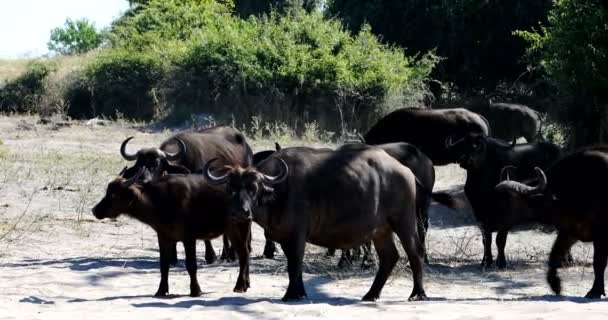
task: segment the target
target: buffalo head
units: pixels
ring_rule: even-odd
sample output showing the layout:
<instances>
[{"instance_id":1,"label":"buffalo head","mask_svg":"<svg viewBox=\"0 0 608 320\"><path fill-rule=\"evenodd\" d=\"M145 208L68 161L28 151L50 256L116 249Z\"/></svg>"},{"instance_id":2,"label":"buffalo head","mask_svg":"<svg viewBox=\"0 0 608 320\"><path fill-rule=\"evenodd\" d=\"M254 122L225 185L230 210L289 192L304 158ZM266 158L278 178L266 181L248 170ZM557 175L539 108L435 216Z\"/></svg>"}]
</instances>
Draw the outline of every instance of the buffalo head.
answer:
<instances>
[{"instance_id":1,"label":"buffalo head","mask_svg":"<svg viewBox=\"0 0 608 320\"><path fill-rule=\"evenodd\" d=\"M210 184L219 185L226 185L226 191L231 197L230 213L232 218L238 221L247 220L252 220L253 211L257 207L265 204L272 198L274 191L273 185L279 184L287 178L289 171L288 165L281 159L273 156L272 159L276 159L280 167L281 172L275 176L268 175L258 171L255 167L242 168L239 166L234 167L226 166L223 174L218 176L213 173L210 166L218 159L213 159L207 162L203 169L203 175Z\"/></svg>"},{"instance_id":2,"label":"buffalo head","mask_svg":"<svg viewBox=\"0 0 608 320\"><path fill-rule=\"evenodd\" d=\"M139 191L136 186L136 182L139 182L143 175L146 168L140 168L135 175L128 179L123 176L127 168L125 167L116 179L109 183L104 197L92 210L93 215L98 219L109 218L116 218L121 214L127 212L135 201L139 198Z\"/></svg>"},{"instance_id":3,"label":"buffalo head","mask_svg":"<svg viewBox=\"0 0 608 320\"><path fill-rule=\"evenodd\" d=\"M480 168L485 160L487 141L487 136L477 133L470 133L456 140L453 136L446 139L445 144L447 150L457 155L460 166L465 169Z\"/></svg>"},{"instance_id":4,"label":"buffalo head","mask_svg":"<svg viewBox=\"0 0 608 320\"><path fill-rule=\"evenodd\" d=\"M141 167L146 169L142 177L146 179L151 179L150 175L155 172L162 174L166 171L173 173L189 173L189 170L182 166L170 163L181 160L187 151L185 143L180 138L173 138L177 143L179 151L174 153L169 152L162 150L159 148L143 148L132 154L129 154L126 150L127 144L134 137L128 137L121 145L120 152L124 159L130 161L136 161L133 167L127 169L124 175L125 178L129 178L138 172Z\"/></svg>"}]
</instances>

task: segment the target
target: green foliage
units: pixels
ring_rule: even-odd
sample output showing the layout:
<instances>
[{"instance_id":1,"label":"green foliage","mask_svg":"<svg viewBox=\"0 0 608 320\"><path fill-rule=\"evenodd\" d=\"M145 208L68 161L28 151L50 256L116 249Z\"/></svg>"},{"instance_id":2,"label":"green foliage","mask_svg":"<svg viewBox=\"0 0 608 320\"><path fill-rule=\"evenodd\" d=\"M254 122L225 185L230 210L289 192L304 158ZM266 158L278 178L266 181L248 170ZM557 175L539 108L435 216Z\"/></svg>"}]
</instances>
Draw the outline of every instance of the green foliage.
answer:
<instances>
[{"instance_id":1,"label":"green foliage","mask_svg":"<svg viewBox=\"0 0 608 320\"><path fill-rule=\"evenodd\" d=\"M264 114L265 121L294 127L298 133L306 132L305 123L318 120L319 129L353 129L367 126L372 119L391 109L419 103L426 95L425 81L438 59L431 53L415 58L406 57L402 50L381 44L368 27L353 35L344 29L339 21L325 18L317 11L309 13L302 9L291 9L281 14L277 12L244 20L232 14L232 3L207 0L151 0L139 4L113 24L109 36L112 49L106 50L86 72L84 81L76 81L72 95L83 102L81 106L69 103L73 115L99 115L114 116L118 110L128 118L148 119L159 114L158 108L168 105L172 116L189 118L192 113L210 113L221 119L233 119L240 124L249 123L253 115Z\"/></svg>"},{"instance_id":2,"label":"green foliage","mask_svg":"<svg viewBox=\"0 0 608 320\"><path fill-rule=\"evenodd\" d=\"M251 15L269 14L273 10L280 12L284 12L293 9L303 9L309 12L319 9L324 1L321 0L235 0L234 3L236 13L245 18Z\"/></svg>"},{"instance_id":3,"label":"green foliage","mask_svg":"<svg viewBox=\"0 0 608 320\"><path fill-rule=\"evenodd\" d=\"M114 117L120 114L130 119L152 119L158 111L154 88L164 74L164 66L158 57L142 52L114 49L105 52L97 58L95 62L91 64L85 72L86 80L77 82L72 89L72 101L69 112L74 116L86 116L103 115ZM90 104L87 104L86 95L87 90L90 94ZM82 99L81 104L75 104L73 99Z\"/></svg>"},{"instance_id":4,"label":"green foliage","mask_svg":"<svg viewBox=\"0 0 608 320\"><path fill-rule=\"evenodd\" d=\"M521 61L525 51L525 42L510 33L514 30L527 30L541 22L546 21L546 16L553 0L480 1L476 0L373 0L365 1L333 0L329 3L328 16L339 16L352 31L360 30L366 22L371 25L373 32L389 42L401 45L410 54L425 52L435 48L438 55L445 58L435 70L434 77L441 81L454 83L459 93L481 93L493 90L500 81L505 80L511 82L526 70L526 65Z\"/></svg>"},{"instance_id":5,"label":"green foliage","mask_svg":"<svg viewBox=\"0 0 608 320\"><path fill-rule=\"evenodd\" d=\"M87 52L100 46L103 41L103 34L97 31L93 23L90 22L85 18L74 20L67 18L63 27L54 28L51 32L50 41L46 44L49 50L63 55L80 54Z\"/></svg>"},{"instance_id":6,"label":"green foliage","mask_svg":"<svg viewBox=\"0 0 608 320\"><path fill-rule=\"evenodd\" d=\"M608 141L608 84L608 9L601 0L558 0L549 15L548 25L535 32L516 32L530 43L529 53L532 57L536 57L545 70L549 81L556 87L560 102L553 111L562 122L571 126L570 143L575 146L591 143L604 142Z\"/></svg>"},{"instance_id":7,"label":"green foliage","mask_svg":"<svg viewBox=\"0 0 608 320\"><path fill-rule=\"evenodd\" d=\"M324 19L320 13L307 13L301 10L281 15L277 13L247 20L223 19L219 25L210 25L203 28L201 37L197 37L182 60L177 63L176 77L171 80L175 87L172 103L177 106L189 106L194 109L221 114L228 105L238 121L246 121L252 116L262 113L270 121L285 121L296 128L316 119L325 119L318 124L325 128L345 129L345 122L356 128L366 126L370 120L391 109L418 103L425 96L425 81L437 59L430 53L419 59L409 59L401 50L382 45L367 27L354 36L344 30L338 21Z\"/></svg>"},{"instance_id":8,"label":"green foliage","mask_svg":"<svg viewBox=\"0 0 608 320\"><path fill-rule=\"evenodd\" d=\"M0 90L0 112L32 112L37 111L38 105L46 91L46 82L47 78L55 68L52 65L38 61L32 61L27 66L25 72L16 78L6 83Z\"/></svg>"}]
</instances>

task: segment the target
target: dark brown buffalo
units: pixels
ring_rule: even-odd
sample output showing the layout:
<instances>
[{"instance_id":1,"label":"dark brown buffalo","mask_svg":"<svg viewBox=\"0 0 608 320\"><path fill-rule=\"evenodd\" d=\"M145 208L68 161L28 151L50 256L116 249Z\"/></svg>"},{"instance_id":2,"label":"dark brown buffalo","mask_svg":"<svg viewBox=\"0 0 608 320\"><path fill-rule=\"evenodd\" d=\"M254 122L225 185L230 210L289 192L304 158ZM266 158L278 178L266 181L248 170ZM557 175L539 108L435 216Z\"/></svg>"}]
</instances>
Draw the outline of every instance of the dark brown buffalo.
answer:
<instances>
[{"instance_id":1,"label":"dark brown buffalo","mask_svg":"<svg viewBox=\"0 0 608 320\"><path fill-rule=\"evenodd\" d=\"M277 151L281 150L279 143L275 142L275 150L266 150L258 152L253 155L253 164L254 166L269 157ZM264 258L273 259L276 251L276 246L274 242L268 237L267 232L264 233L265 239L265 245L263 253Z\"/></svg>"},{"instance_id":2,"label":"dark brown buffalo","mask_svg":"<svg viewBox=\"0 0 608 320\"><path fill-rule=\"evenodd\" d=\"M415 208L416 194L415 177L411 171L381 149L360 144L354 144L341 147L335 151L318 150L309 148L284 148L254 167L245 168L233 167L226 174L219 177L205 171L210 182L227 185L227 192L233 195L232 215L244 220L252 219L264 228L272 239L280 243L288 261L289 285L283 301L305 298L306 293L302 279L302 265L306 242L330 248L354 248L372 239L379 257L379 268L372 286L363 299L371 301L379 298L382 288L399 258L398 252L393 241L393 231L399 237L412 267L414 287L409 300L426 299L422 281L423 275L422 264L423 246L417 233Z\"/></svg>"},{"instance_id":3,"label":"dark brown buffalo","mask_svg":"<svg viewBox=\"0 0 608 320\"><path fill-rule=\"evenodd\" d=\"M487 120L482 116L462 108L437 110L427 109L407 108L394 111L378 121L364 136L365 143L372 145L394 142L407 142L414 145L430 158L434 165L444 165L457 162L460 156L456 151L447 149L445 145L446 140L450 138L457 140L469 133L477 133L489 136L490 130Z\"/></svg>"},{"instance_id":4,"label":"dark brown buffalo","mask_svg":"<svg viewBox=\"0 0 608 320\"><path fill-rule=\"evenodd\" d=\"M130 180L120 176L109 184L105 196L92 210L97 219L115 218L124 213L152 227L157 233L160 252L161 281L155 296L164 296L169 292L168 275L172 252L175 248L175 243L179 241L183 242L186 256L186 266L190 279L190 296L199 296L201 292L197 279L196 246L196 239L210 240L226 233L231 240L239 257L240 269L234 292L246 292L250 285L249 280L250 222L230 220L228 213L229 199L223 191L208 184L205 178L199 175L166 175L149 182L142 182L140 178L146 169L141 168Z\"/></svg>"},{"instance_id":5,"label":"dark brown buffalo","mask_svg":"<svg viewBox=\"0 0 608 320\"><path fill-rule=\"evenodd\" d=\"M218 126L197 131L188 131L179 133L163 142L160 147L144 148L132 154L127 151L127 144L133 137L124 140L120 147L121 154L127 161L135 161L134 165L128 169L124 175L125 178L130 178L141 168L146 168L143 177L149 180L153 172L178 173L186 173L200 171L207 161L214 158L218 158L225 164L245 166L251 165L253 154L251 149L242 133L230 127ZM216 259L216 255L210 241L205 241L205 257L207 263L213 263ZM224 237L224 248L222 254L222 259L235 260L234 250L229 250L228 238ZM175 251L172 263L177 263L177 255Z\"/></svg>"},{"instance_id":6,"label":"dark brown buffalo","mask_svg":"<svg viewBox=\"0 0 608 320\"><path fill-rule=\"evenodd\" d=\"M432 193L435 181L435 171L432 161L423 153L413 145L403 142L395 143L382 144L374 146L382 149L391 156L410 169L414 174L416 178L416 205L418 233L421 237L421 241L424 246L428 227L429 218L428 212L432 198L441 203L449 206L453 206L452 199L446 196L442 193ZM359 253L356 251L351 255L348 250L344 250L339 263L340 268L350 265L351 261L358 258ZM364 253L361 266L366 267L373 263L373 256L370 254L371 244L367 244L363 249ZM427 254L425 249L425 262L428 262ZM333 255L331 248L327 255Z\"/></svg>"},{"instance_id":7,"label":"dark brown buffalo","mask_svg":"<svg viewBox=\"0 0 608 320\"><path fill-rule=\"evenodd\" d=\"M506 268L505 248L508 231L513 227L531 220L522 212L504 210L504 206L498 204L494 187L500 182L502 168L513 166L517 168L516 173L520 179L535 178L534 167L547 168L561 157L561 149L556 145L546 142L512 145L496 139L474 134L471 134L462 139L448 143L451 148L458 149L463 155L459 161L462 167L467 170L467 177L465 185L465 193L472 207L474 215L479 224L483 235L484 255L481 264L488 267L493 264L492 249L492 233L497 232L496 240L498 255L496 263L498 268Z\"/></svg>"},{"instance_id":8,"label":"dark brown buffalo","mask_svg":"<svg viewBox=\"0 0 608 320\"><path fill-rule=\"evenodd\" d=\"M559 295L561 291L561 281L557 273L562 257L575 241L593 242L594 251L593 266L595 279L591 290L586 294L587 298L598 299L605 295L604 282L604 276L608 255L608 233L605 228L608 223L608 215L606 209L606 200L608 196L608 145L585 148L566 156L547 169L545 174L542 169L537 169L539 177L535 187L514 181L504 181L496 186L497 193L501 195L509 210L517 210L529 212L542 222L551 224L557 227L558 234L549 257L549 268L547 279L553 291Z\"/></svg>"},{"instance_id":9,"label":"dark brown buffalo","mask_svg":"<svg viewBox=\"0 0 608 320\"><path fill-rule=\"evenodd\" d=\"M492 136L503 140L512 141L520 137L524 137L528 143L538 140L542 140L542 136L541 132L542 126L542 118L539 112L532 109L525 105L510 103L486 103L478 107L471 110L484 116L489 122L492 129Z\"/></svg>"}]
</instances>

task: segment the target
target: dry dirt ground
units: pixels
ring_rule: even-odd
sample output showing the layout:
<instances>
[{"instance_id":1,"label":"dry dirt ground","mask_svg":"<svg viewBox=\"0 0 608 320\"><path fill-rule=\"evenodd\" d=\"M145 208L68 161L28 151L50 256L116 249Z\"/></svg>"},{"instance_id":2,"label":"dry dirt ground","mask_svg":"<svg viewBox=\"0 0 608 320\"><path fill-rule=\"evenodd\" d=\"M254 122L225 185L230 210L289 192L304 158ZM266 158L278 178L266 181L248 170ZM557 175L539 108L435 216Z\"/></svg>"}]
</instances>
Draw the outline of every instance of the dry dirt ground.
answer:
<instances>
[{"instance_id":1,"label":"dry dirt ground","mask_svg":"<svg viewBox=\"0 0 608 320\"><path fill-rule=\"evenodd\" d=\"M428 238L430 264L425 269L426 292L432 300L424 302L406 302L412 287L411 272L403 258L385 287L380 301L374 303L360 302L373 280L374 270L363 270L356 265L347 271L336 268L337 258L324 258L324 249L309 245L305 259L305 284L309 298L299 303L284 303L280 300L287 286L286 260L280 251L275 260L262 259L263 231L255 225L251 269L252 287L246 294L232 293L238 270L237 264L223 262L204 266L203 245L199 245L199 279L204 294L196 299L188 297L188 278L182 262L169 273L171 297L160 299L152 297L159 280L157 244L154 232L148 227L126 217L113 221L96 221L89 210L104 194L105 186L126 163L118 153L120 141L134 134L133 147L157 145L172 132L147 133L119 124L101 126L42 124L35 117L0 117L0 301L0 319L114 319L229 318L282 319L291 317L317 319L368 319L372 318L429 319L587 319L608 317L608 307L604 301L590 301L580 298L591 286L593 272L591 267L592 247L578 243L574 249L577 265L561 271L565 297L554 297L545 281L545 261L555 235L531 229L511 233L507 244L509 267L506 271L480 270L481 251L480 235L467 210L452 211L434 204L431 215L431 227ZM437 189L460 190L466 174L456 166L439 167ZM270 141L258 141L253 144L255 150L273 147ZM213 241L217 251L221 251L221 239Z\"/></svg>"}]
</instances>

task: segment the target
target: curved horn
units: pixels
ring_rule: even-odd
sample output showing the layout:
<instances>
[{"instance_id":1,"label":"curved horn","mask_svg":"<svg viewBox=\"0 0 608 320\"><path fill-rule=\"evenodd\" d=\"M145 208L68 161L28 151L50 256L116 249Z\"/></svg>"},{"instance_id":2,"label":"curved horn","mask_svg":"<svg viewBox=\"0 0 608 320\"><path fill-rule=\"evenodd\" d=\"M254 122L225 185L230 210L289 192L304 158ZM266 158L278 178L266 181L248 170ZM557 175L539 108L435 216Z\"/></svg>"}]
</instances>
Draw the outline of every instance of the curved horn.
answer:
<instances>
[{"instance_id":1,"label":"curved horn","mask_svg":"<svg viewBox=\"0 0 608 320\"><path fill-rule=\"evenodd\" d=\"M123 182L123 187L128 187L138 181L143 174L146 169L144 168L146 167L141 167L135 175L129 179Z\"/></svg>"},{"instance_id":2,"label":"curved horn","mask_svg":"<svg viewBox=\"0 0 608 320\"><path fill-rule=\"evenodd\" d=\"M510 165L502 168L500 174L500 181L508 181L512 180L510 178L509 171L512 169L517 170L517 167L513 166L514 165ZM505 173L506 175L506 180L505 177Z\"/></svg>"},{"instance_id":3,"label":"curved horn","mask_svg":"<svg viewBox=\"0 0 608 320\"><path fill-rule=\"evenodd\" d=\"M128 154L126 151L126 147L129 141L135 137L132 136L126 139L122 142L120 150L121 154L125 160L129 161L133 161L137 159L138 155L137 153L133 154Z\"/></svg>"},{"instance_id":4,"label":"curved horn","mask_svg":"<svg viewBox=\"0 0 608 320\"><path fill-rule=\"evenodd\" d=\"M521 182L513 181L509 181L509 188L513 191L525 195L531 196L540 194L544 192L547 184L547 180L546 176L543 171L538 167L534 167L537 175L538 185L535 187L530 186Z\"/></svg>"},{"instance_id":5,"label":"curved horn","mask_svg":"<svg viewBox=\"0 0 608 320\"><path fill-rule=\"evenodd\" d=\"M279 175L275 176L270 176L265 174L261 174L264 176L265 181L269 184L277 184L283 182L287 177L289 172L289 168L287 164L283 159L276 157L273 156L274 159L279 160L283 168L282 172Z\"/></svg>"},{"instance_id":6,"label":"curved horn","mask_svg":"<svg viewBox=\"0 0 608 320\"><path fill-rule=\"evenodd\" d=\"M449 149L453 147L462 142L465 138L463 137L455 141L453 141L454 136L449 136L445 141L445 146L448 150Z\"/></svg>"},{"instance_id":7,"label":"curved horn","mask_svg":"<svg viewBox=\"0 0 608 320\"><path fill-rule=\"evenodd\" d=\"M275 142L275 149L276 151L280 151L282 149L278 142Z\"/></svg>"},{"instance_id":8,"label":"curved horn","mask_svg":"<svg viewBox=\"0 0 608 320\"><path fill-rule=\"evenodd\" d=\"M538 186L535 188L538 193L541 193L545 191L547 183L547 179L545 174L541 168L537 167L535 167L535 170L537 174L539 182Z\"/></svg>"},{"instance_id":9,"label":"curved horn","mask_svg":"<svg viewBox=\"0 0 608 320\"><path fill-rule=\"evenodd\" d=\"M126 165L120 172L118 175L120 177L122 177L126 171L128 167Z\"/></svg>"},{"instance_id":10,"label":"curved horn","mask_svg":"<svg viewBox=\"0 0 608 320\"><path fill-rule=\"evenodd\" d=\"M177 141L179 151L175 153L165 152L167 151L164 152L167 160L172 161L176 161L180 159L186 151L187 149L185 143L180 138L174 137L176 138L172 138Z\"/></svg>"},{"instance_id":11,"label":"curved horn","mask_svg":"<svg viewBox=\"0 0 608 320\"><path fill-rule=\"evenodd\" d=\"M210 171L211 167L211 164L216 161L220 159L218 158L213 158L206 163L203 168L203 174L206 179L209 183L218 185L226 182L229 174L227 173L221 176L217 176L213 175Z\"/></svg>"}]
</instances>

